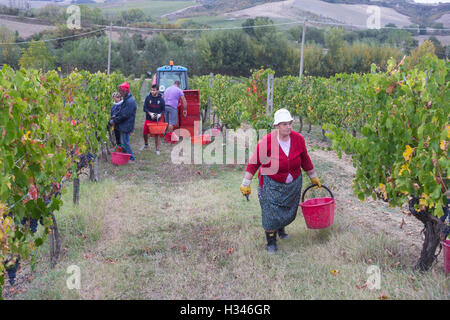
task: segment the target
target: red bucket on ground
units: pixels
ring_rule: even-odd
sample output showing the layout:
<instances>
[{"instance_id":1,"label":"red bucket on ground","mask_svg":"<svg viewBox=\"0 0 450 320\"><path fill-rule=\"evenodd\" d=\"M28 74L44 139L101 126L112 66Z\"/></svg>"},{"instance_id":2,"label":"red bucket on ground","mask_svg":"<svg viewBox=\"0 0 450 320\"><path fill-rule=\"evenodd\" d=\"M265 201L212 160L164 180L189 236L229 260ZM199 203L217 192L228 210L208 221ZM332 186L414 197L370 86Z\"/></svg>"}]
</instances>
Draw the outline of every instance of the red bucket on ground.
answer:
<instances>
[{"instance_id":1,"label":"red bucket on ground","mask_svg":"<svg viewBox=\"0 0 450 320\"><path fill-rule=\"evenodd\" d=\"M445 274L449 274L450 272L450 239L447 240L443 241L442 240L443 252L444 260L444 264Z\"/></svg>"},{"instance_id":2,"label":"red bucket on ground","mask_svg":"<svg viewBox=\"0 0 450 320\"><path fill-rule=\"evenodd\" d=\"M166 133L164 138L165 142L174 144L178 142L179 141L179 137L175 134L173 133L175 132L168 132Z\"/></svg>"},{"instance_id":3,"label":"red bucket on ground","mask_svg":"<svg viewBox=\"0 0 450 320\"><path fill-rule=\"evenodd\" d=\"M124 165L128 163L131 156L131 154L118 152L111 152L111 159L113 164L116 165Z\"/></svg>"},{"instance_id":4,"label":"red bucket on ground","mask_svg":"<svg viewBox=\"0 0 450 320\"><path fill-rule=\"evenodd\" d=\"M198 144L203 145L207 144L211 142L211 136L207 134L203 135L195 136L191 136L191 142L195 144Z\"/></svg>"},{"instance_id":5,"label":"red bucket on ground","mask_svg":"<svg viewBox=\"0 0 450 320\"><path fill-rule=\"evenodd\" d=\"M331 194L331 197L319 198L314 198L304 201L304 197L307 190L315 186L312 185L305 190L302 197L302 203L300 203L305 221L306 224L309 229L319 229L326 228L332 225L334 221L334 215L335 203L333 195L329 189L323 185L321 186L324 188Z\"/></svg>"}]
</instances>

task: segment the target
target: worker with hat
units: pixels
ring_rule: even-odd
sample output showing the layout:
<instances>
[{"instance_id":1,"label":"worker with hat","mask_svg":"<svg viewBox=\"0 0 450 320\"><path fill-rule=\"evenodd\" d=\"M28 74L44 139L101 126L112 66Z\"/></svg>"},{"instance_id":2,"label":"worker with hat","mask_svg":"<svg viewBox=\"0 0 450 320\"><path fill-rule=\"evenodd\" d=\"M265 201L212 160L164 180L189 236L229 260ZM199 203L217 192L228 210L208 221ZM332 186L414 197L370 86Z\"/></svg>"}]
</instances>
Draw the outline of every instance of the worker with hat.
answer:
<instances>
[{"instance_id":1,"label":"worker with hat","mask_svg":"<svg viewBox=\"0 0 450 320\"><path fill-rule=\"evenodd\" d=\"M302 182L302 168L308 175L312 184L317 184L316 188L320 188L321 184L307 151L304 137L299 133L292 130L293 119L289 111L283 108L276 111L274 115L274 126L275 130L264 136L258 143L255 151L249 161L240 189L242 194L248 196L251 192L251 180L258 169L259 184L258 189L258 197L262 212L262 225L265 231L267 242L267 252L272 253L277 251L276 239L278 233L279 239L287 239L288 235L285 230L285 226L289 225L295 219L298 209L301 194Z\"/></svg>"},{"instance_id":2,"label":"worker with hat","mask_svg":"<svg viewBox=\"0 0 450 320\"><path fill-rule=\"evenodd\" d=\"M135 161L135 157L130 145L129 138L130 135L134 130L137 105L134 98L130 92L129 82L123 82L119 87L119 92L123 99L120 110L113 119L110 120L110 124L114 124L115 128L117 126L120 133L120 137L121 143L125 149L125 152L131 154L130 159L132 163Z\"/></svg>"}]
</instances>

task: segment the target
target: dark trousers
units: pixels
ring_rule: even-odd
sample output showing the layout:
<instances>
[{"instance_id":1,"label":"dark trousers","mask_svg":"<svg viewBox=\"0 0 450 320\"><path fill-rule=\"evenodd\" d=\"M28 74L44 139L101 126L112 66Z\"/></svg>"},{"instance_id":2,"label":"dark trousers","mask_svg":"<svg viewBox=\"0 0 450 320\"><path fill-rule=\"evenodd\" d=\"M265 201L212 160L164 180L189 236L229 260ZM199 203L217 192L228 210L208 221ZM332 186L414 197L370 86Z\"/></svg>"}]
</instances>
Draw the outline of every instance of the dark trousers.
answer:
<instances>
[{"instance_id":1,"label":"dark trousers","mask_svg":"<svg viewBox=\"0 0 450 320\"><path fill-rule=\"evenodd\" d=\"M116 145L119 145L121 142L120 135L120 131L118 129L114 128L114 132L116 143Z\"/></svg>"},{"instance_id":2,"label":"dark trousers","mask_svg":"<svg viewBox=\"0 0 450 320\"><path fill-rule=\"evenodd\" d=\"M131 154L130 160L135 160L135 157L130 145L129 139L130 133L121 132L121 143L124 148L125 148L125 152Z\"/></svg>"}]
</instances>

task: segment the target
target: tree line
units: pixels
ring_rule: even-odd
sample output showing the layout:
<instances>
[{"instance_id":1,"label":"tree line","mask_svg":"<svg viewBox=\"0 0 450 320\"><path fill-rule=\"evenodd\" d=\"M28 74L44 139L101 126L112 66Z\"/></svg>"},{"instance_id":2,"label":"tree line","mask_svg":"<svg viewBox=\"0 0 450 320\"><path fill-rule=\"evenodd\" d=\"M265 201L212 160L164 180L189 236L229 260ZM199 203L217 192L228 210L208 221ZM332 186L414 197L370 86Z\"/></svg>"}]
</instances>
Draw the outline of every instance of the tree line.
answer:
<instances>
[{"instance_id":1,"label":"tree line","mask_svg":"<svg viewBox=\"0 0 450 320\"><path fill-rule=\"evenodd\" d=\"M302 27L281 30L268 18L248 19L241 25L246 28L224 31L183 31L171 30L146 34L121 32L119 41L112 41L111 62L111 71L117 70L128 76L133 75L139 77L173 60L176 64L188 67L191 75L199 75L217 73L233 76L249 76L251 70L262 66L276 71L278 75L299 75L300 47ZM389 29L348 31L342 28L321 29L313 27L307 27L306 31L304 55L304 74L314 76L331 76L337 73L347 72L365 73L370 71L370 65L374 63L383 69L391 57L398 59L416 49L418 44L410 31L396 28ZM63 72L69 72L76 68L93 72L107 70L108 34L104 31L89 34L82 37L53 41L39 41L65 37L98 29L98 26L76 31L70 30L63 24L57 24L56 30L46 31L26 39L20 38L16 32L0 26L0 43L12 43L27 40L32 42L14 45L0 45L0 63L10 65L15 68L24 67L42 68L46 70L60 67ZM435 37L431 37L436 55L442 59L448 57L449 47L443 47Z\"/></svg>"}]
</instances>

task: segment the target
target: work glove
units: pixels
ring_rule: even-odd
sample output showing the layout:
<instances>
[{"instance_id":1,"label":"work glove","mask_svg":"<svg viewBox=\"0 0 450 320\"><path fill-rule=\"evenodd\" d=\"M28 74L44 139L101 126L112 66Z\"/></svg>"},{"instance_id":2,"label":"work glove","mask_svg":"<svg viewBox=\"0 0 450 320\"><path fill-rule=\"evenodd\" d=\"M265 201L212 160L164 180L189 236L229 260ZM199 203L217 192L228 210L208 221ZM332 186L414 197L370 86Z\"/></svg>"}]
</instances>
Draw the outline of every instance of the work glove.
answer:
<instances>
[{"instance_id":1,"label":"work glove","mask_svg":"<svg viewBox=\"0 0 450 320\"><path fill-rule=\"evenodd\" d=\"M244 178L240 187L241 192L247 199L248 202L249 200L249 195L251 194L251 190L250 183L251 185L251 180Z\"/></svg>"},{"instance_id":2,"label":"work glove","mask_svg":"<svg viewBox=\"0 0 450 320\"><path fill-rule=\"evenodd\" d=\"M248 195L252 194L251 193L251 189L250 185L246 187L245 187L241 185L240 188L241 193L245 196Z\"/></svg>"},{"instance_id":3,"label":"work glove","mask_svg":"<svg viewBox=\"0 0 450 320\"><path fill-rule=\"evenodd\" d=\"M161 116L160 114L156 114L156 113L149 112L152 122L153 121L159 120Z\"/></svg>"},{"instance_id":4,"label":"work glove","mask_svg":"<svg viewBox=\"0 0 450 320\"><path fill-rule=\"evenodd\" d=\"M321 183L318 177L313 177L315 178L310 178L311 184L314 184L312 185L316 184L318 186L313 187L316 188L314 189L321 188Z\"/></svg>"}]
</instances>

